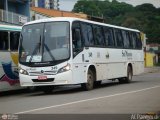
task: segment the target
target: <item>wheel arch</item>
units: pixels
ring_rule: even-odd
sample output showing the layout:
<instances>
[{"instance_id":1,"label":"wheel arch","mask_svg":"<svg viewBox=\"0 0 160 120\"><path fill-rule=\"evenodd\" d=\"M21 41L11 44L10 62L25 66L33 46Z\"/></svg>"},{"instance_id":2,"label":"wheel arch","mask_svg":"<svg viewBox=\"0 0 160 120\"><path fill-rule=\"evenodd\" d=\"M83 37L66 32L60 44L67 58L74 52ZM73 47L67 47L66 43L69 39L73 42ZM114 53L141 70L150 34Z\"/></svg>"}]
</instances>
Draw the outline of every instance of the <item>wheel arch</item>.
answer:
<instances>
[{"instance_id":1,"label":"wheel arch","mask_svg":"<svg viewBox=\"0 0 160 120\"><path fill-rule=\"evenodd\" d=\"M86 75L89 69L94 73L94 81L96 81L97 77L97 73L95 65L91 65L93 64L89 65L88 65L86 73Z\"/></svg>"},{"instance_id":2,"label":"wheel arch","mask_svg":"<svg viewBox=\"0 0 160 120\"><path fill-rule=\"evenodd\" d=\"M132 63L128 63L127 68L128 70L128 66L131 67L132 73L133 76L133 67Z\"/></svg>"}]
</instances>

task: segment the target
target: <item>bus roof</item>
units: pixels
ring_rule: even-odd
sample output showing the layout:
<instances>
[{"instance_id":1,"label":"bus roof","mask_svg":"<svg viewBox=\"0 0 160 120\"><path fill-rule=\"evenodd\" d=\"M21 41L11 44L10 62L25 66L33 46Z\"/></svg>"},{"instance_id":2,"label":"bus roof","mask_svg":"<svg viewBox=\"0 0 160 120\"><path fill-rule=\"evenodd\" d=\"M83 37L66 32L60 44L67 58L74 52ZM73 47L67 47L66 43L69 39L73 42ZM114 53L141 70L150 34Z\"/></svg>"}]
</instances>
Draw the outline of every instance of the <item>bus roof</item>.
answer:
<instances>
[{"instance_id":1,"label":"bus roof","mask_svg":"<svg viewBox=\"0 0 160 120\"><path fill-rule=\"evenodd\" d=\"M0 30L4 30L7 31L5 30L10 31L21 31L22 27L22 26L8 25L0 24Z\"/></svg>"},{"instance_id":2,"label":"bus roof","mask_svg":"<svg viewBox=\"0 0 160 120\"><path fill-rule=\"evenodd\" d=\"M109 24L97 22L83 19L70 17L52 17L54 18L49 18L37 20L26 23L25 25L33 24L38 23L45 22L60 21L67 21L72 23L74 21L80 21L94 24L99 25L101 25L111 27L122 29L127 30L138 32L141 32L139 30L135 29L128 28L119 26L117 26Z\"/></svg>"}]
</instances>

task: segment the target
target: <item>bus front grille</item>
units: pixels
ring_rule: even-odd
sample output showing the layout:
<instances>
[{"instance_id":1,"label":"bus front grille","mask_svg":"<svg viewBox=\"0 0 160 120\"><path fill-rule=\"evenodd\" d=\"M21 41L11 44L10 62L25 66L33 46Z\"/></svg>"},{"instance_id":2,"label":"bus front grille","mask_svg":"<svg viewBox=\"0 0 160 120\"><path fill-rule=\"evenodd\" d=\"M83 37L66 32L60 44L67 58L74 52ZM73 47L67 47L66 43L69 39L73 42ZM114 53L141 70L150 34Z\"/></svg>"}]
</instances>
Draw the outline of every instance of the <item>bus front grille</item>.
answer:
<instances>
[{"instance_id":1,"label":"bus front grille","mask_svg":"<svg viewBox=\"0 0 160 120\"><path fill-rule=\"evenodd\" d=\"M32 79L33 82L53 82L54 80L54 78L47 78L49 79L42 80L36 79Z\"/></svg>"},{"instance_id":2,"label":"bus front grille","mask_svg":"<svg viewBox=\"0 0 160 120\"><path fill-rule=\"evenodd\" d=\"M29 72L30 77L31 76L44 75L55 75L56 73L57 72L49 71L44 71L44 73L43 73L39 71L37 72Z\"/></svg>"}]
</instances>

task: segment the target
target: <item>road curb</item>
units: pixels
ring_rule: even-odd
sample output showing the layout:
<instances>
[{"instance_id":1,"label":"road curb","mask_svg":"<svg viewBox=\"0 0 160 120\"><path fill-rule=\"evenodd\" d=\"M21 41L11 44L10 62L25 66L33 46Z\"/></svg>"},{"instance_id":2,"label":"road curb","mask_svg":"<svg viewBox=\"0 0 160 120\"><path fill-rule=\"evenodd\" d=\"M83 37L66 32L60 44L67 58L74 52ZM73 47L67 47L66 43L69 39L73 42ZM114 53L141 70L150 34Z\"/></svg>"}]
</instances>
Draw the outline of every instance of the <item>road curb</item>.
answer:
<instances>
[{"instance_id":1,"label":"road curb","mask_svg":"<svg viewBox=\"0 0 160 120\"><path fill-rule=\"evenodd\" d=\"M155 72L160 71L160 67L145 67L144 69L144 73L151 73Z\"/></svg>"}]
</instances>

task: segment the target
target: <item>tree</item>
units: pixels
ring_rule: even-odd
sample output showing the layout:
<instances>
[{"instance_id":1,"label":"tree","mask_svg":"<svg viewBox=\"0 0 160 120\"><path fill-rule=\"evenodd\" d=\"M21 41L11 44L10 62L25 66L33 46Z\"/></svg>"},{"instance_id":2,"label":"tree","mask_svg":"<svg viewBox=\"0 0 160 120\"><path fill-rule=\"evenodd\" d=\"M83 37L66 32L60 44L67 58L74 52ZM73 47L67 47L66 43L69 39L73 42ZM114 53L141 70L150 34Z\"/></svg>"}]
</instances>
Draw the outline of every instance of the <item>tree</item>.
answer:
<instances>
[{"instance_id":1,"label":"tree","mask_svg":"<svg viewBox=\"0 0 160 120\"><path fill-rule=\"evenodd\" d=\"M101 10L99 8L96 3L100 3L99 2L95 0L91 1L85 0L82 0L78 1L75 5L73 10L71 11L76 12L80 12L85 13L89 15L93 15L98 16L101 14Z\"/></svg>"},{"instance_id":2,"label":"tree","mask_svg":"<svg viewBox=\"0 0 160 120\"><path fill-rule=\"evenodd\" d=\"M139 22L136 18L132 17L127 17L127 18L124 22L123 20L122 26L123 26L135 29L140 28L140 20Z\"/></svg>"}]
</instances>

